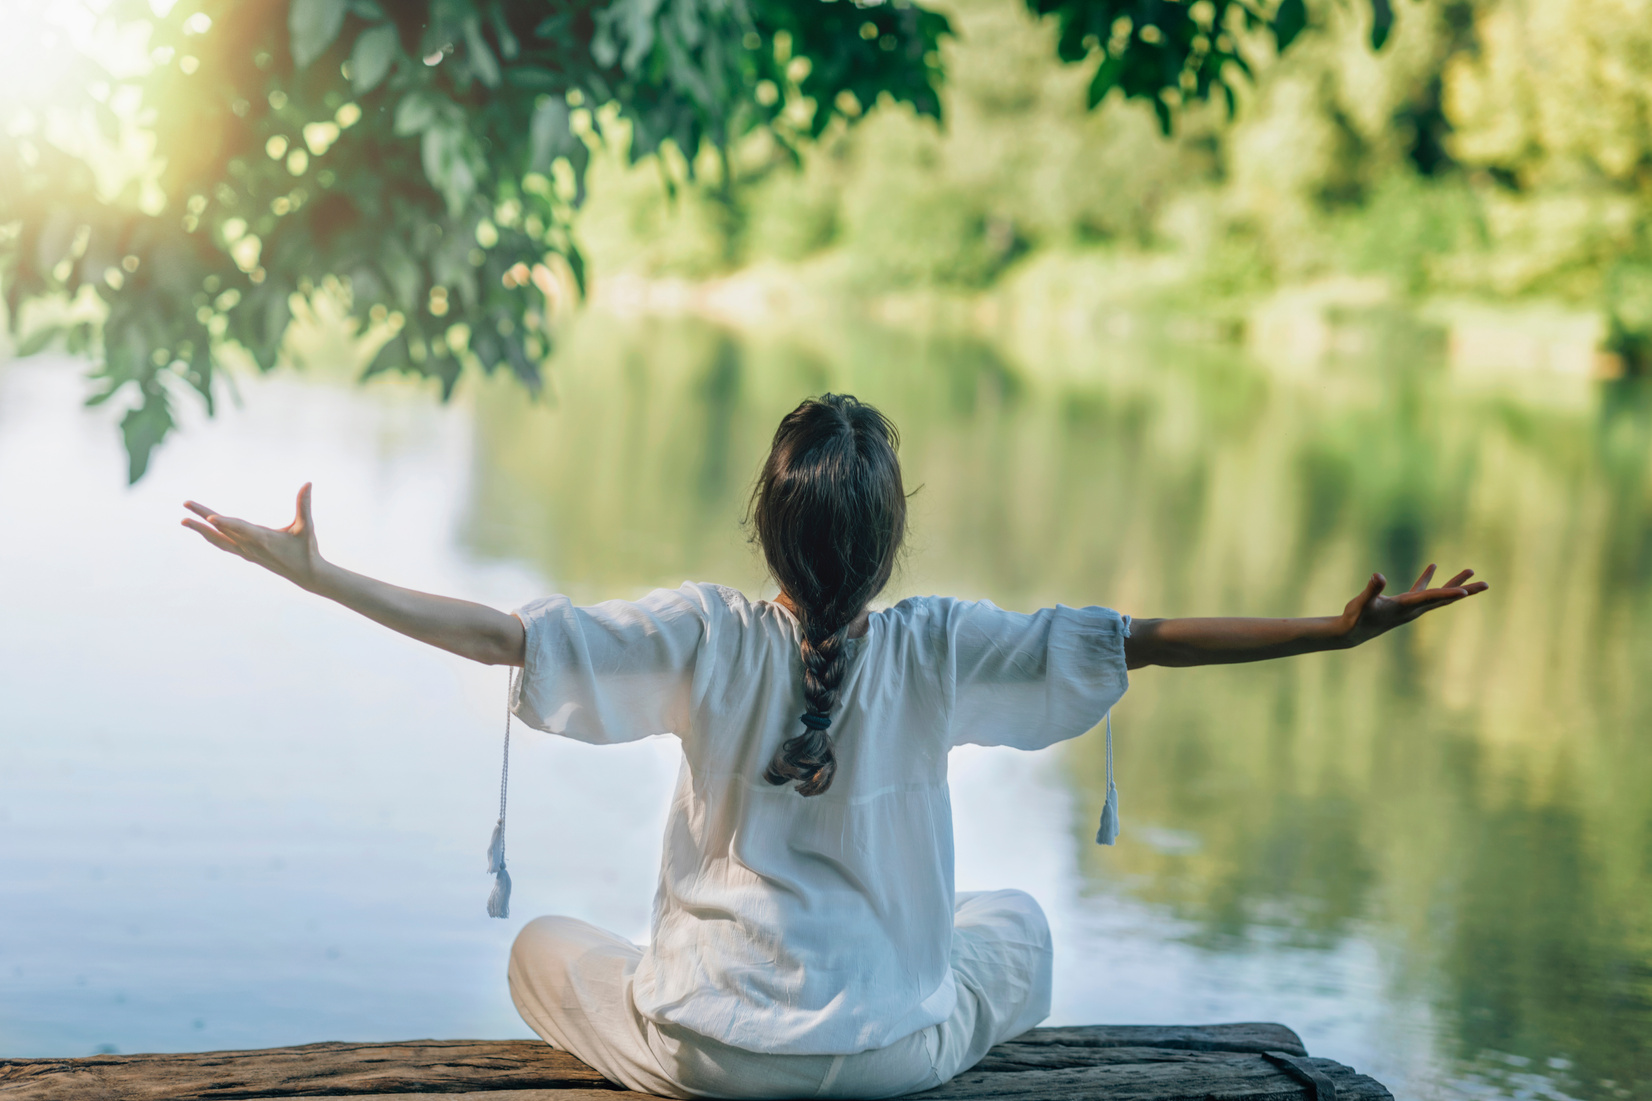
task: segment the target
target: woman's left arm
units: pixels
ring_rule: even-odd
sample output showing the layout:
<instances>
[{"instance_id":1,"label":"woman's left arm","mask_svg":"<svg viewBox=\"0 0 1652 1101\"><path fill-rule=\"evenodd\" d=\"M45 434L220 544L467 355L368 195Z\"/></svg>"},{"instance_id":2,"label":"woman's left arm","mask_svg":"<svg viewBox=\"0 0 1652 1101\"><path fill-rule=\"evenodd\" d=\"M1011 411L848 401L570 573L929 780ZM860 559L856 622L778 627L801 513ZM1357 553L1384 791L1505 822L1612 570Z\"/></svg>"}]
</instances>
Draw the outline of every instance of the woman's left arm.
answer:
<instances>
[{"instance_id":1,"label":"woman's left arm","mask_svg":"<svg viewBox=\"0 0 1652 1101\"><path fill-rule=\"evenodd\" d=\"M1464 569L1442 588L1428 588L1436 567L1431 563L1412 588L1392 598L1381 595L1387 580L1375 573L1363 591L1351 600L1339 616L1299 618L1255 618L1233 617L1161 619L1134 619L1124 648L1128 668L1152 665L1183 667L1256 661L1356 646L1434 610L1489 589L1485 582L1468 582L1474 571Z\"/></svg>"}]
</instances>

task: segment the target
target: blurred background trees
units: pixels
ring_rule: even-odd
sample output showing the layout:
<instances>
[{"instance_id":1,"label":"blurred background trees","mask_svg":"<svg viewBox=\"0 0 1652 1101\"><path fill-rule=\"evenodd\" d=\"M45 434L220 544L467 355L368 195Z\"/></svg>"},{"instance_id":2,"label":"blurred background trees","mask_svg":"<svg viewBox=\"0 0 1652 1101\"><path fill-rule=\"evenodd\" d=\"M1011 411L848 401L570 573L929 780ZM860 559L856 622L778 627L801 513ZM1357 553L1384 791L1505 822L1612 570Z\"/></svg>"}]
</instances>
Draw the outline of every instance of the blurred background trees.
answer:
<instances>
[{"instance_id":1,"label":"blurred background trees","mask_svg":"<svg viewBox=\"0 0 1652 1101\"><path fill-rule=\"evenodd\" d=\"M1018 277L1071 286L1091 276L1095 295L1138 297L1150 286L1173 308L1240 317L1245 303L1273 288L1347 275L1372 277L1401 301L1440 297L1555 302L1603 315L1608 346L1634 372L1652 363L1652 4L1630 0L1447 0L1403 6L1386 49L1370 51L1370 11L1336 3L1312 5L1310 27L1288 54L1263 66L1255 85L1240 85L1238 117L1230 124L1219 101L1188 110L1170 139L1161 139L1152 111L1136 101L1109 100L1096 112L1084 109L1088 73L1049 64L1056 29L991 0L959 0L948 11L957 33L942 46L949 79L944 129L898 107L878 112L863 126L831 136L800 174L775 173L755 181L714 218L689 203L670 225L639 218L640 193L623 199L633 221L651 232L627 234L606 208L589 212L593 243L645 272L701 277L759 260L837 262L848 285L870 291L941 283L966 293ZM669 227L679 248L641 239ZM624 189L604 188L598 208Z\"/></svg>"}]
</instances>

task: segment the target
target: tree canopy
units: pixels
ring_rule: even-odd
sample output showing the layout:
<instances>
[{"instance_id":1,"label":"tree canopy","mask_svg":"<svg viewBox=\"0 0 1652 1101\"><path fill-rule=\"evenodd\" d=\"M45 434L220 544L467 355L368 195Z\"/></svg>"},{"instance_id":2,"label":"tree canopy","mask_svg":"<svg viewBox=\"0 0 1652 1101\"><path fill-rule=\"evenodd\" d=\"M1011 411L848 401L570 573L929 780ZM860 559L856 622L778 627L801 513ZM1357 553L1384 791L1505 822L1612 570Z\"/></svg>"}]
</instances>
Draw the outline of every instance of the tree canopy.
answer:
<instances>
[{"instance_id":1,"label":"tree canopy","mask_svg":"<svg viewBox=\"0 0 1652 1101\"><path fill-rule=\"evenodd\" d=\"M633 160L674 145L691 171L703 149L720 156L726 185L730 143L763 130L792 158L835 124L851 124L877 103L895 102L940 121L946 16L909 0L604 0L184 0L159 15L148 0L116 0L105 18L116 25L147 24L147 64L124 75L81 55L67 81L76 94L66 103L18 108L0 124L0 275L14 335L29 301L62 296L89 307L24 333L25 354L58 339L98 361L96 403L119 400L131 481L142 477L153 449L174 426L174 401L191 389L212 409L220 353L238 345L264 370L274 367L298 297L334 284L354 324L381 345L367 369L431 376L447 397L464 371L505 368L534 390L550 341L549 317L563 299L583 293L586 270L573 231L592 147L623 123ZM1258 56L1287 49L1310 21L1304 0L1024 0L1034 15L1056 21L1061 61L1094 66L1087 99L1093 109L1113 91L1151 103L1166 134L1186 105L1220 97L1233 112L1235 82L1248 79ZM99 158L137 131L153 142L144 167L112 185ZM1393 19L1388 0L1370 0L1372 46L1381 47ZM96 138L61 141L77 125Z\"/></svg>"}]
</instances>

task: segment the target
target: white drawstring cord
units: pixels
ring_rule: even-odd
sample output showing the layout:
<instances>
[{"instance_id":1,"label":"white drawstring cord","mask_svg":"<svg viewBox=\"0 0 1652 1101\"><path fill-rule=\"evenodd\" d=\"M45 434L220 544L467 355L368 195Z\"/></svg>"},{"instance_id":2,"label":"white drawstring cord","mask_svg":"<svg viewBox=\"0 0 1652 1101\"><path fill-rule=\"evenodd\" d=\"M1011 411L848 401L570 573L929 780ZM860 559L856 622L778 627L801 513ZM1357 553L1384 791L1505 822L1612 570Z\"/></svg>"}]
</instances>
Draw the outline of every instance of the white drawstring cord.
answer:
<instances>
[{"instance_id":1,"label":"white drawstring cord","mask_svg":"<svg viewBox=\"0 0 1652 1101\"><path fill-rule=\"evenodd\" d=\"M499 815L488 849L488 871L496 877L487 904L487 914L494 918L508 918L511 881L505 865L505 836L511 720L510 702L514 693L509 674L507 680L507 704L500 792Z\"/></svg>"}]
</instances>

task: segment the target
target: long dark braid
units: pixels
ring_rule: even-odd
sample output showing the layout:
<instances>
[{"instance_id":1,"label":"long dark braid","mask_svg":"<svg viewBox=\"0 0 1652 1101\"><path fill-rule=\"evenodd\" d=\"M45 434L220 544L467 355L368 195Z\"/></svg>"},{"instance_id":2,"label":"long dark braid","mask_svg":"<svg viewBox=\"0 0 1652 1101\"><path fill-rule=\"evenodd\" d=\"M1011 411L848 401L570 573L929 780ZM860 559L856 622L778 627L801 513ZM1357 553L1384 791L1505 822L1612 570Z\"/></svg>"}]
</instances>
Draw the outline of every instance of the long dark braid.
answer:
<instances>
[{"instance_id":1,"label":"long dark braid","mask_svg":"<svg viewBox=\"0 0 1652 1101\"><path fill-rule=\"evenodd\" d=\"M772 784L800 781L796 790L805 797L820 794L829 788L837 768L833 743L826 726L814 726L819 720L804 719L804 730L783 745L765 771L765 779ZM846 638L848 629L846 625L816 641L805 632L800 642L806 715L830 717L846 665Z\"/></svg>"},{"instance_id":2,"label":"long dark braid","mask_svg":"<svg viewBox=\"0 0 1652 1101\"><path fill-rule=\"evenodd\" d=\"M879 411L846 395L828 394L806 401L782 420L753 494L751 514L767 563L799 621L805 712L799 719L804 729L784 743L766 769L764 778L774 785L797 781L797 791L806 797L828 790L838 767L829 728L847 661L846 635L855 618L888 581L904 535L905 497L897 456L898 433Z\"/></svg>"}]
</instances>

